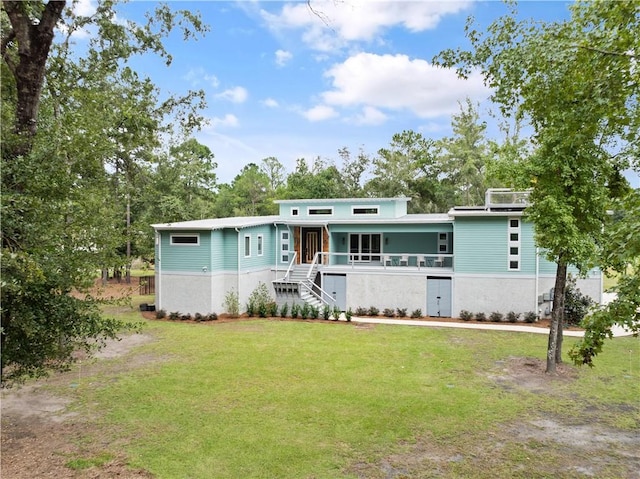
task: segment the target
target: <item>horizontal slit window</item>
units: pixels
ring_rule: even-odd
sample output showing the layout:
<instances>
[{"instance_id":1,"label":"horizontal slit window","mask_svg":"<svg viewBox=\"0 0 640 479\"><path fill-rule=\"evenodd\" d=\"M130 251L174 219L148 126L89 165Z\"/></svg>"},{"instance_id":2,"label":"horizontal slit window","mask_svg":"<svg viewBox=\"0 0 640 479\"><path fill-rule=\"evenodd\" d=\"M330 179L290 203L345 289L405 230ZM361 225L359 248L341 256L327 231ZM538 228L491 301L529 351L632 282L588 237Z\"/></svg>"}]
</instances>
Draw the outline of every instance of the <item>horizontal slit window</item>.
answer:
<instances>
[{"instance_id":1,"label":"horizontal slit window","mask_svg":"<svg viewBox=\"0 0 640 479\"><path fill-rule=\"evenodd\" d=\"M171 245L199 245L199 235L188 235L184 234L184 235L175 234L171 236Z\"/></svg>"},{"instance_id":2,"label":"horizontal slit window","mask_svg":"<svg viewBox=\"0 0 640 479\"><path fill-rule=\"evenodd\" d=\"M333 209L329 207L330 208L309 208L308 213L310 215L332 215L333 213Z\"/></svg>"},{"instance_id":3,"label":"horizontal slit window","mask_svg":"<svg viewBox=\"0 0 640 479\"><path fill-rule=\"evenodd\" d=\"M378 215L379 213L379 209L376 205L371 207L353 207L352 211L353 215Z\"/></svg>"}]
</instances>

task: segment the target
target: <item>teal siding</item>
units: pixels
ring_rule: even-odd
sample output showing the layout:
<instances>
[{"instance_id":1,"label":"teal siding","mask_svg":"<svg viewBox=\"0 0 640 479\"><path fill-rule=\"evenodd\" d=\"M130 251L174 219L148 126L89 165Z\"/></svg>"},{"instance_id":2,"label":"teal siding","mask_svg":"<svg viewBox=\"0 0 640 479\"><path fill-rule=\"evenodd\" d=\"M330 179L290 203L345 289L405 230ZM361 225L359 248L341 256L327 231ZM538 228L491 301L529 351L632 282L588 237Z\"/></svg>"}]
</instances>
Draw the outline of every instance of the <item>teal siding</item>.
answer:
<instances>
[{"instance_id":1,"label":"teal siding","mask_svg":"<svg viewBox=\"0 0 640 479\"><path fill-rule=\"evenodd\" d=\"M391 233L384 235L383 242L383 251L390 254L397 253L436 254L438 250L437 243L437 233Z\"/></svg>"},{"instance_id":2,"label":"teal siding","mask_svg":"<svg viewBox=\"0 0 640 479\"><path fill-rule=\"evenodd\" d=\"M333 233L383 233L387 234L398 233L426 233L449 232L453 231L453 223L421 224L400 224L386 223L384 224L349 224L331 225L329 230Z\"/></svg>"},{"instance_id":3,"label":"teal siding","mask_svg":"<svg viewBox=\"0 0 640 479\"><path fill-rule=\"evenodd\" d=\"M319 200L302 200L280 204L280 216L285 219L298 219L302 220L315 219L321 220L322 219L341 220L355 218L391 219L400 217L406 215L407 211L406 201L402 200L388 200L384 201L377 199L355 199L351 202ZM378 215L352 215L352 209L354 206L359 207L376 206L380 209ZM333 214L329 216L321 215L308 216L308 207L333 208ZM299 213L297 216L292 216L291 213L292 208L297 208Z\"/></svg>"},{"instance_id":4,"label":"teal siding","mask_svg":"<svg viewBox=\"0 0 640 479\"><path fill-rule=\"evenodd\" d=\"M274 228L270 225L263 225L255 227L240 229L240 242L241 246L240 263L240 270L262 269L272 267L275 263L275 255L274 257L275 247ZM245 253L244 246L245 236L251 237L251 255L245 258ZM262 251L262 255L258 257L258 237L262 235L263 246Z\"/></svg>"},{"instance_id":5,"label":"teal siding","mask_svg":"<svg viewBox=\"0 0 640 479\"><path fill-rule=\"evenodd\" d=\"M454 243L454 270L459 273L501 273L507 271L507 223L505 218L458 217L455 224Z\"/></svg>"},{"instance_id":6,"label":"teal siding","mask_svg":"<svg viewBox=\"0 0 640 479\"><path fill-rule=\"evenodd\" d=\"M223 271L225 268L225 260L224 255L220 253L223 251L222 247L225 240L224 237L223 230L215 230L211 232L211 271Z\"/></svg>"},{"instance_id":7,"label":"teal siding","mask_svg":"<svg viewBox=\"0 0 640 479\"><path fill-rule=\"evenodd\" d=\"M162 253L161 264L161 270L166 271L195 272L202 272L203 268L211 269L211 238L210 231L180 231L179 234L199 234L200 238L200 244L196 246L194 245L171 245L170 240L172 232L168 231L161 231L161 249Z\"/></svg>"},{"instance_id":8,"label":"teal siding","mask_svg":"<svg viewBox=\"0 0 640 479\"><path fill-rule=\"evenodd\" d=\"M233 229L222 230L222 249L221 253L223 266L224 270L238 270L238 233Z\"/></svg>"}]
</instances>

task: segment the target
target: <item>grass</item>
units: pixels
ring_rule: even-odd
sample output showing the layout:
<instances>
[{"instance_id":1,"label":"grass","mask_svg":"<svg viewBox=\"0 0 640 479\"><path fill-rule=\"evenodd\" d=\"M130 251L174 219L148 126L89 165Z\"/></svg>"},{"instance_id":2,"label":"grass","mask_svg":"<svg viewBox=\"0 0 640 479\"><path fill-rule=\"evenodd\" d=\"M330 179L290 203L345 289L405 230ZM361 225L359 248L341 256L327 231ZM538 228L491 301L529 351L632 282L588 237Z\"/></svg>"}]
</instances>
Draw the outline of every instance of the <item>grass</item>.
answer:
<instances>
[{"instance_id":1,"label":"grass","mask_svg":"<svg viewBox=\"0 0 640 479\"><path fill-rule=\"evenodd\" d=\"M555 386L553 395L499 389L486 375L498 370L495 362L513 356L544 357L547 338L543 335L388 326L366 328L344 323L310 323L260 320L210 325L149 322L144 330L158 340L137 350L156 359L113 380L85 379L78 392L90 415L100 412L105 430L113 430L126 441L124 448L132 467L145 469L160 478L195 478L350 477L349 466L355 463L369 463L405 448L420 436L464 450L470 438L482 438L500 425L534 413L559 411L577 415L586 404L605 410L608 404L631 404L638 395L638 340L622 339L611 342L593 370L582 369L576 381ZM495 477L508 477L513 468L528 462L520 460L523 450L515 447L506 453ZM622 406L609 414L610 424L630 428L637 427L633 409L626 412ZM469 465L453 464L451 473L463 477ZM135 321L135 312L120 317ZM572 342L565 340L567 351Z\"/></svg>"}]
</instances>

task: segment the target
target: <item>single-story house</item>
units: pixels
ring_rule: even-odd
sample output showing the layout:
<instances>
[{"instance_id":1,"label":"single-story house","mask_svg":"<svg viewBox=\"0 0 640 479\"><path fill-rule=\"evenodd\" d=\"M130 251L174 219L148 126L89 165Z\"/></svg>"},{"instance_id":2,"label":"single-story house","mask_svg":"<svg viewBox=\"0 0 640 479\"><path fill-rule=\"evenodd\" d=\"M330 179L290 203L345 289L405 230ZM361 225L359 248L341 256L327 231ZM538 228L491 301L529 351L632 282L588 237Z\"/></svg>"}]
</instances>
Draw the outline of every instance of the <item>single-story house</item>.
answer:
<instances>
[{"instance_id":1,"label":"single-story house","mask_svg":"<svg viewBox=\"0 0 640 479\"><path fill-rule=\"evenodd\" d=\"M428 316L457 317L462 309L472 312L535 312L543 316L550 314L556 264L547 260L534 242L534 226L523 215L529 193L500 189L487 190L485 206L456 207L444 214L407 214L408 198L366 198L278 200L279 214L270 216L221 218L154 225L156 250L156 308L184 313L224 312L224 298L230 292L237 293L242 310L252 291L261 283L268 284L276 302L336 306L342 310L373 307L414 310L420 309ZM602 299L602 273L594 268L587 277L578 279L577 288L599 303Z\"/></svg>"}]
</instances>

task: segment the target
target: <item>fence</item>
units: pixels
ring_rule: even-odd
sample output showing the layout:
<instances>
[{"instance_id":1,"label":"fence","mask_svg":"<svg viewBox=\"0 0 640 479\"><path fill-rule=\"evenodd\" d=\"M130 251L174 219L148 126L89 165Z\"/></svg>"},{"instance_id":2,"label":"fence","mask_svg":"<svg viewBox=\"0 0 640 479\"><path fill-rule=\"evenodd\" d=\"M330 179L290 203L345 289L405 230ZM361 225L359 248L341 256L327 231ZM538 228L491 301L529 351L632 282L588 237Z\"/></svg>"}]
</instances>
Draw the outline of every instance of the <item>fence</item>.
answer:
<instances>
[{"instance_id":1,"label":"fence","mask_svg":"<svg viewBox=\"0 0 640 479\"><path fill-rule=\"evenodd\" d=\"M155 294L155 276L141 276L139 282L139 295L148 295Z\"/></svg>"}]
</instances>

